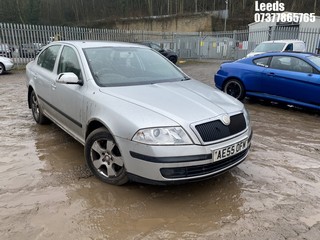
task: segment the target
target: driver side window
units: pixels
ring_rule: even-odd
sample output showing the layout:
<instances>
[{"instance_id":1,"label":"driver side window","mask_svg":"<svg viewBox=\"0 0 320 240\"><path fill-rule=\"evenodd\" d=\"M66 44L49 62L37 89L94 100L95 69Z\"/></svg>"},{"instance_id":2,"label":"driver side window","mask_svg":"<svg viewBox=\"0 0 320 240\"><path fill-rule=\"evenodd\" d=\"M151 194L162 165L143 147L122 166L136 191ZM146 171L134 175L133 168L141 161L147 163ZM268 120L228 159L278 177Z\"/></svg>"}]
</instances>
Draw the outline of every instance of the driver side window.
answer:
<instances>
[{"instance_id":1,"label":"driver side window","mask_svg":"<svg viewBox=\"0 0 320 240\"><path fill-rule=\"evenodd\" d=\"M313 73L314 71L313 67L307 63L303 60L297 57L279 56L274 56L271 61L270 67L275 69L291 71L297 72L308 73Z\"/></svg>"},{"instance_id":2,"label":"driver side window","mask_svg":"<svg viewBox=\"0 0 320 240\"><path fill-rule=\"evenodd\" d=\"M80 80L81 78L81 70L77 55L76 53L71 47L65 46L62 51L58 67L58 74L66 72L72 72L77 75Z\"/></svg>"}]
</instances>

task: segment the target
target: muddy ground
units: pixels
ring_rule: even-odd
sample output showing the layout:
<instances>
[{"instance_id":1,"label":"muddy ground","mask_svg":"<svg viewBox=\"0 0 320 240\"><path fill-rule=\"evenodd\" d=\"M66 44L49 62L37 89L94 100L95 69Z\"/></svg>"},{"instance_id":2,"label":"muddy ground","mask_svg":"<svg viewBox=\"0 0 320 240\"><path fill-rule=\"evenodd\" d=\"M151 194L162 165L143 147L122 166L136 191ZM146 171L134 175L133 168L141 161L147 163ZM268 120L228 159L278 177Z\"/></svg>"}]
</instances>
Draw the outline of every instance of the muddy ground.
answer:
<instances>
[{"instance_id":1,"label":"muddy ground","mask_svg":"<svg viewBox=\"0 0 320 240\"><path fill-rule=\"evenodd\" d=\"M320 239L320 119L319 113L293 109L262 103L245 102L250 113L254 132L251 151L246 161L227 173L206 181L177 186L160 187L133 183L120 187L104 184L90 174L84 164L83 147L53 124L40 126L33 121L31 111L27 108L25 78L23 70L0 76L0 239L143 239L147 240L160 239L238 239L268 239L272 240L297 239ZM201 63L181 63L181 68L191 76L212 85L212 77L219 66L219 62Z\"/></svg>"}]
</instances>

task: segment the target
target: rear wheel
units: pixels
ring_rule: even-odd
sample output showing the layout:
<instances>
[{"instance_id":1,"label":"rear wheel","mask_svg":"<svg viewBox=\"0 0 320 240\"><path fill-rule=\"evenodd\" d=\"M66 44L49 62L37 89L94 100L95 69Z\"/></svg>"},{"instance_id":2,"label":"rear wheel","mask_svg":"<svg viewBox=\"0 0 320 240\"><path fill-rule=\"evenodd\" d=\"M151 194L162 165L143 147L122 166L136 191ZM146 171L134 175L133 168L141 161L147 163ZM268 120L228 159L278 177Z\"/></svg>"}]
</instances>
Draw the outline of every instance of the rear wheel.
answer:
<instances>
[{"instance_id":1,"label":"rear wheel","mask_svg":"<svg viewBox=\"0 0 320 240\"><path fill-rule=\"evenodd\" d=\"M111 134L104 128L98 128L89 134L85 144L85 156L87 164L90 169L95 176L104 182L115 185L122 185L129 181L126 172L123 159L119 149Z\"/></svg>"},{"instance_id":2,"label":"rear wheel","mask_svg":"<svg viewBox=\"0 0 320 240\"><path fill-rule=\"evenodd\" d=\"M242 100L244 99L245 95L245 90L243 85L239 80L235 79L230 79L224 84L223 91L226 93L241 101Z\"/></svg>"},{"instance_id":3,"label":"rear wheel","mask_svg":"<svg viewBox=\"0 0 320 240\"><path fill-rule=\"evenodd\" d=\"M33 89L29 97L29 101L31 108L34 120L39 124L44 124L49 122L49 119L43 114L41 109L39 105L38 99Z\"/></svg>"},{"instance_id":4,"label":"rear wheel","mask_svg":"<svg viewBox=\"0 0 320 240\"><path fill-rule=\"evenodd\" d=\"M177 57L173 56L171 56L170 55L169 60L175 64L176 64L177 60Z\"/></svg>"}]
</instances>

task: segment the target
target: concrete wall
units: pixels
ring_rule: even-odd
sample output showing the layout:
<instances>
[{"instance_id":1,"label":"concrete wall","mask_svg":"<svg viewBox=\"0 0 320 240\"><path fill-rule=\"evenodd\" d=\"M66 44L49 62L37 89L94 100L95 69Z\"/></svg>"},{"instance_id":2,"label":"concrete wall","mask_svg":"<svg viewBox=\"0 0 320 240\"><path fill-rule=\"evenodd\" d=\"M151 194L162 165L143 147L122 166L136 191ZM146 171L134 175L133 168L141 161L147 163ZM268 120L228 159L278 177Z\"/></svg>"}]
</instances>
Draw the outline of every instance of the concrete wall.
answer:
<instances>
[{"instance_id":1,"label":"concrete wall","mask_svg":"<svg viewBox=\"0 0 320 240\"><path fill-rule=\"evenodd\" d=\"M205 31L209 32L213 30L212 21L212 14L198 14L200 15L176 16L155 17L143 18L134 18L118 20L116 22L116 28L120 29L129 30L143 30L148 31L171 32L200 32Z\"/></svg>"}]
</instances>

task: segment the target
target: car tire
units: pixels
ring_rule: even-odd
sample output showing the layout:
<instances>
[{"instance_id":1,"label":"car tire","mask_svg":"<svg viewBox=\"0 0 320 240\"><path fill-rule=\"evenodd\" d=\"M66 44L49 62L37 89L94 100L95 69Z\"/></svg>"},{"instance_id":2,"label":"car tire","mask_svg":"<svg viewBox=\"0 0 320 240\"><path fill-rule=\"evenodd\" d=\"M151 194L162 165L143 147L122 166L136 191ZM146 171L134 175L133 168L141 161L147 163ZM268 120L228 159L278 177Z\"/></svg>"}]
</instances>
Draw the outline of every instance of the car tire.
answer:
<instances>
[{"instance_id":1,"label":"car tire","mask_svg":"<svg viewBox=\"0 0 320 240\"><path fill-rule=\"evenodd\" d=\"M224 84L223 89L223 91L229 95L230 95L239 100L243 100L245 96L245 89L241 81L240 81L236 79L230 79Z\"/></svg>"},{"instance_id":2,"label":"car tire","mask_svg":"<svg viewBox=\"0 0 320 240\"><path fill-rule=\"evenodd\" d=\"M171 56L170 55L169 60L175 64L176 64L177 60L177 57L173 56Z\"/></svg>"},{"instance_id":3,"label":"car tire","mask_svg":"<svg viewBox=\"0 0 320 240\"><path fill-rule=\"evenodd\" d=\"M86 162L88 166L91 171L96 177L104 182L114 185L122 185L128 182L128 178L126 172L123 159L117 144L111 134L107 130L107 129L103 127L97 129L90 133L86 140L85 145L85 154Z\"/></svg>"},{"instance_id":4,"label":"car tire","mask_svg":"<svg viewBox=\"0 0 320 240\"><path fill-rule=\"evenodd\" d=\"M29 96L29 101L31 108L33 117L35 121L39 124L45 124L49 123L49 119L44 115L39 105L38 99L34 90L32 90Z\"/></svg>"},{"instance_id":5,"label":"car tire","mask_svg":"<svg viewBox=\"0 0 320 240\"><path fill-rule=\"evenodd\" d=\"M0 64L0 75L2 75L5 71L5 67L1 62Z\"/></svg>"}]
</instances>

